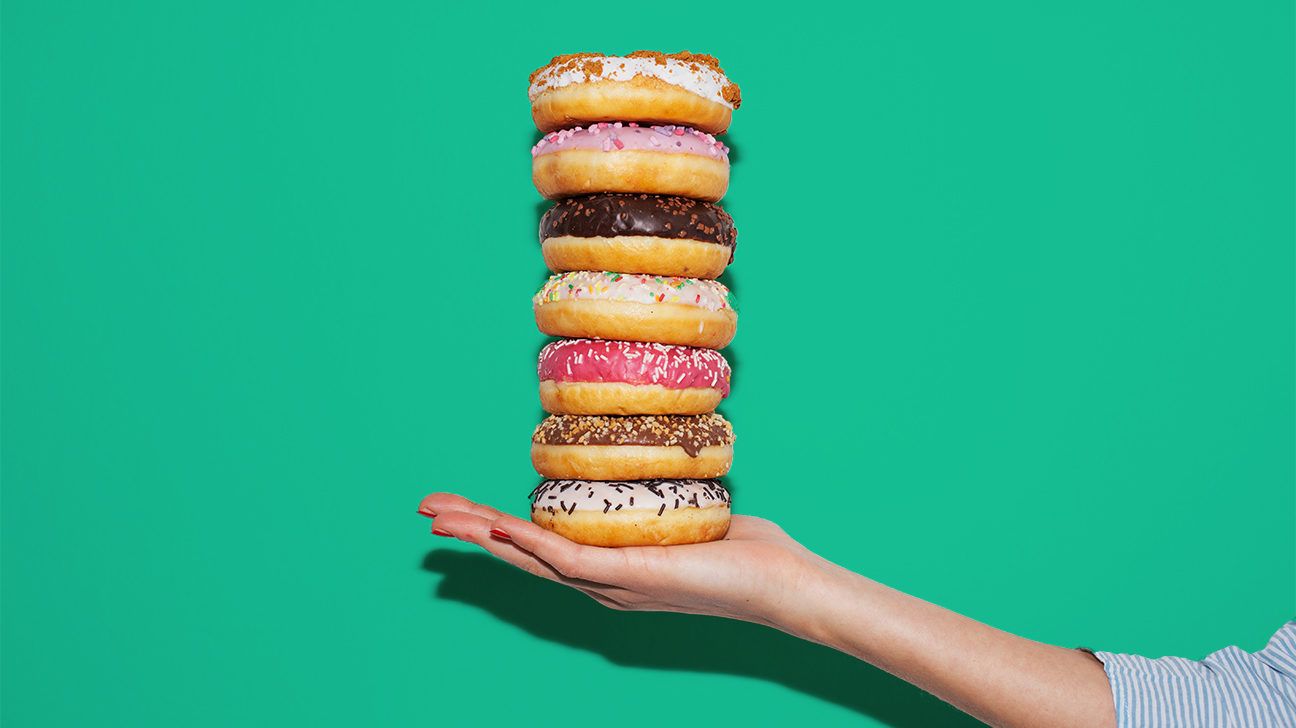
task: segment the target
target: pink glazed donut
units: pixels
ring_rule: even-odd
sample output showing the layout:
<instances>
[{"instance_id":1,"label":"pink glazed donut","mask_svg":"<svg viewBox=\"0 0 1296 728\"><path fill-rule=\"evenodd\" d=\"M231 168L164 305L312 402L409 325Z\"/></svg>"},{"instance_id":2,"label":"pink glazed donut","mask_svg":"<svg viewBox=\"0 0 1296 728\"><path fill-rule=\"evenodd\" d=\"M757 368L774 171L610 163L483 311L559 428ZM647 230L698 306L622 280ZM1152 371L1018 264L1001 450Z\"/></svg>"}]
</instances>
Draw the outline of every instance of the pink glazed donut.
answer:
<instances>
[{"instance_id":1,"label":"pink glazed donut","mask_svg":"<svg viewBox=\"0 0 1296 728\"><path fill-rule=\"evenodd\" d=\"M547 134L532 148L533 182L543 197L554 199L603 192L673 195L713 202L720 200L727 190L729 179L729 148L710 134L682 126L641 126L637 123L601 122L585 128L577 127Z\"/></svg>"},{"instance_id":2,"label":"pink glazed donut","mask_svg":"<svg viewBox=\"0 0 1296 728\"><path fill-rule=\"evenodd\" d=\"M644 415L667 414L692 415L712 412L723 398L729 395L732 370L723 355L713 350L653 343L604 340L570 339L550 343L540 352L538 368L541 404L548 413L580 415Z\"/></svg>"}]
</instances>

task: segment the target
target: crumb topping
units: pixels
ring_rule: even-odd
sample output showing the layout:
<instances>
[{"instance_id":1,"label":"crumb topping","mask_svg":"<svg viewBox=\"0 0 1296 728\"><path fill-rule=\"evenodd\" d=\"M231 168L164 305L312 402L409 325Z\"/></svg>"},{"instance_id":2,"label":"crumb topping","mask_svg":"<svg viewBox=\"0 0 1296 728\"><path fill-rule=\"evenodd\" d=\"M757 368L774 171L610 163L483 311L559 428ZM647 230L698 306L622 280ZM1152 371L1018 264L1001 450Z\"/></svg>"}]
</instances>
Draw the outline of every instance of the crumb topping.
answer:
<instances>
[{"instance_id":1,"label":"crumb topping","mask_svg":"<svg viewBox=\"0 0 1296 728\"><path fill-rule=\"evenodd\" d=\"M640 50L623 56L584 52L558 55L529 75L529 82L533 89L547 79L551 80L566 75L574 75L576 81L587 82L602 78L608 70L608 65L619 59L642 59L651 61L657 66L665 68L673 60L695 74L719 77L718 96L735 110L741 106L741 91L737 84L730 81L715 57L707 54L684 51L666 54L658 51Z\"/></svg>"}]
</instances>

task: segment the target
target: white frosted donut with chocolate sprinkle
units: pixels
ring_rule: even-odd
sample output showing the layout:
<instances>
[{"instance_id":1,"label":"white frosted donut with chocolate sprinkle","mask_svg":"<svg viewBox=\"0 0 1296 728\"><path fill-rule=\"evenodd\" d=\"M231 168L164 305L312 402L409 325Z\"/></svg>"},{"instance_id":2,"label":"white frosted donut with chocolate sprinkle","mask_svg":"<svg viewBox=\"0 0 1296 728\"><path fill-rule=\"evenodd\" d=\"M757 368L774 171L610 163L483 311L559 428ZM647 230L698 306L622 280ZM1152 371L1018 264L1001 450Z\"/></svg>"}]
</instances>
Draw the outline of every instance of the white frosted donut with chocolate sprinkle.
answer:
<instances>
[{"instance_id":1,"label":"white frosted donut with chocolate sprinkle","mask_svg":"<svg viewBox=\"0 0 1296 728\"><path fill-rule=\"evenodd\" d=\"M685 52L670 54L648 51L638 51L624 56L583 53L558 56L531 74L529 92L534 122L542 132L595 122L615 120L688 125L716 135L729 127L733 111L742 104L739 87L730 81L713 56Z\"/></svg>"},{"instance_id":2,"label":"white frosted donut with chocolate sprinkle","mask_svg":"<svg viewBox=\"0 0 1296 728\"><path fill-rule=\"evenodd\" d=\"M573 541L588 545L613 547L687 544L718 540L726 535L730 520L730 495L717 479L657 479L632 481L548 480L535 489L530 496L532 521Z\"/></svg>"}]
</instances>

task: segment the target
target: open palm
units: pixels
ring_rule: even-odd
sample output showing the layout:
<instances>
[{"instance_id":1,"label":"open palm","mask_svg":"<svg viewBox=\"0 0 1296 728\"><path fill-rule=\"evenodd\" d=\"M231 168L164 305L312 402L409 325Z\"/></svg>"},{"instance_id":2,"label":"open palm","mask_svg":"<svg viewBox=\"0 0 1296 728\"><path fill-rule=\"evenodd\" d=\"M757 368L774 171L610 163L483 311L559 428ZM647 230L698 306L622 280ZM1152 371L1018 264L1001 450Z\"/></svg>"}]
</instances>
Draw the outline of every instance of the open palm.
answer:
<instances>
[{"instance_id":1,"label":"open palm","mask_svg":"<svg viewBox=\"0 0 1296 728\"><path fill-rule=\"evenodd\" d=\"M774 615L804 596L800 584L808 563L824 563L767 519L734 515L729 532L723 540L691 545L609 548L580 545L526 521L451 493L436 493L423 498L418 512L434 518L433 532L475 544L503 560L533 574L576 588L607 607L622 610L668 611L721 616L772 625Z\"/></svg>"}]
</instances>

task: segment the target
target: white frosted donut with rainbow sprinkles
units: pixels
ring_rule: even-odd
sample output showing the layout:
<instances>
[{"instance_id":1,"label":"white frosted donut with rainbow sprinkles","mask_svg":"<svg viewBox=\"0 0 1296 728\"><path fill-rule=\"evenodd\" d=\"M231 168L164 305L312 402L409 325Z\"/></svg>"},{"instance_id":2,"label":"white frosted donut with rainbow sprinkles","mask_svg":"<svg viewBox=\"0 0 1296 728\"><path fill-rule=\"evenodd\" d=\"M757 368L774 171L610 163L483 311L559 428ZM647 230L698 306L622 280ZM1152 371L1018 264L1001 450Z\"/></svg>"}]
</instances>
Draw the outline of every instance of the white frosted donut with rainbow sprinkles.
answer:
<instances>
[{"instance_id":1,"label":"white frosted donut with rainbow sprinkles","mask_svg":"<svg viewBox=\"0 0 1296 728\"><path fill-rule=\"evenodd\" d=\"M729 289L717 281L688 278L625 274L610 272L577 271L553 275L533 298L536 321L541 331L552 336L650 342L716 349L725 347L735 335L737 320Z\"/></svg>"}]
</instances>

